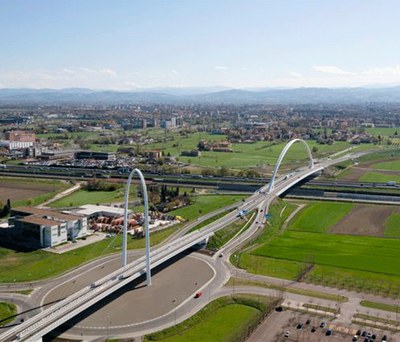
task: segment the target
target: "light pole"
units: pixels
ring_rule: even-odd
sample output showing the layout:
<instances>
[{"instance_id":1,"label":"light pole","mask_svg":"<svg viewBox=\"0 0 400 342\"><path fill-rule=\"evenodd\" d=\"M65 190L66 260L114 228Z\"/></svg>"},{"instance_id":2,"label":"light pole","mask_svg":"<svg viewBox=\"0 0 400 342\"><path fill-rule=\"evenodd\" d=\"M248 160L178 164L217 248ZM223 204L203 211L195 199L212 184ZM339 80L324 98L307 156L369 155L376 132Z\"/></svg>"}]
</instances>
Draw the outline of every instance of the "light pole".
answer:
<instances>
[{"instance_id":1,"label":"light pole","mask_svg":"<svg viewBox=\"0 0 400 342\"><path fill-rule=\"evenodd\" d=\"M124 221L123 230L122 263L122 267L125 267L127 263L127 235L128 213L129 190L132 179L134 173L137 173L140 179L143 194L144 206L144 216L145 234L146 256L146 274L147 286L151 286L151 281L150 258L150 244L148 210L148 200L147 189L144 177L141 171L137 168L130 172L127 182L125 190L124 207Z\"/></svg>"},{"instance_id":2,"label":"light pole","mask_svg":"<svg viewBox=\"0 0 400 342\"><path fill-rule=\"evenodd\" d=\"M237 275L237 271L238 263L239 256L236 254L234 254L235 266L235 272L233 278L233 293L235 293L235 275Z\"/></svg>"}]
</instances>

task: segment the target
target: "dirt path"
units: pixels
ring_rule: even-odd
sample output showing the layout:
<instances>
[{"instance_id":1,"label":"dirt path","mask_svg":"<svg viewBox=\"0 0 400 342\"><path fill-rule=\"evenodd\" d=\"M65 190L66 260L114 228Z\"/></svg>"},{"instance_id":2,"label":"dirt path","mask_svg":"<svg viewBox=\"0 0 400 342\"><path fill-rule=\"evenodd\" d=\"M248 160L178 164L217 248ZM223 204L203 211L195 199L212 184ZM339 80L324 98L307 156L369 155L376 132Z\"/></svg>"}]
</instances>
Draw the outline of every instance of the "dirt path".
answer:
<instances>
[{"instance_id":1,"label":"dirt path","mask_svg":"<svg viewBox=\"0 0 400 342\"><path fill-rule=\"evenodd\" d=\"M82 184L81 182L80 182L76 184L62 192L56 195L52 198L41 204L36 207L40 208L46 208L47 205L60 199L67 196L76 191L80 189Z\"/></svg>"}]
</instances>

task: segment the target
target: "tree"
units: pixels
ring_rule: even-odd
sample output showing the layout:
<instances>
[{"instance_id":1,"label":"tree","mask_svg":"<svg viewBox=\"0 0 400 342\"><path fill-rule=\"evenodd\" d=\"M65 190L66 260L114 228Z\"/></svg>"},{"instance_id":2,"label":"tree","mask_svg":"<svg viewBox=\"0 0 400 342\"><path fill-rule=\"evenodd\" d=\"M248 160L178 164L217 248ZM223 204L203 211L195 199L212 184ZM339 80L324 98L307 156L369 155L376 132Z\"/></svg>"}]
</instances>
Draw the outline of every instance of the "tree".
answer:
<instances>
[{"instance_id":1,"label":"tree","mask_svg":"<svg viewBox=\"0 0 400 342\"><path fill-rule=\"evenodd\" d=\"M319 152L318 151L318 147L316 146L315 146L312 148L312 152L315 153Z\"/></svg>"}]
</instances>

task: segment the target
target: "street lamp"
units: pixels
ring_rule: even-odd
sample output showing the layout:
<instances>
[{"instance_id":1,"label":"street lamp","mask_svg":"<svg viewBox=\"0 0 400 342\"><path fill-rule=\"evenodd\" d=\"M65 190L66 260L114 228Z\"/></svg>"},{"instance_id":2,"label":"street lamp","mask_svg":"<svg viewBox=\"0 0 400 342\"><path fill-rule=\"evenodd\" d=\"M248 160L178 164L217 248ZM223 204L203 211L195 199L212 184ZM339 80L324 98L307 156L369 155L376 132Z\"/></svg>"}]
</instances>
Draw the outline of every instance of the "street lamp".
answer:
<instances>
[{"instance_id":1,"label":"street lamp","mask_svg":"<svg viewBox=\"0 0 400 342\"><path fill-rule=\"evenodd\" d=\"M174 308L174 325L176 325L176 320L177 308ZM174 304L176 303L176 299L175 297L172 301L173 305Z\"/></svg>"}]
</instances>

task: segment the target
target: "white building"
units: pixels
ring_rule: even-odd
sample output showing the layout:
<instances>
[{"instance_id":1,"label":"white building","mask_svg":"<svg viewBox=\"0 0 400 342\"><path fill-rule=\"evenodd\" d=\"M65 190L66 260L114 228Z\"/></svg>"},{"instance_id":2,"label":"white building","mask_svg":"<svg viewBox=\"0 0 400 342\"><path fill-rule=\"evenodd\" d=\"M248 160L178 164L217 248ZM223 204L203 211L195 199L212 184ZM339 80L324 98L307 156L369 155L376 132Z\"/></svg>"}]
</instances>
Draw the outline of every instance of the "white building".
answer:
<instances>
[{"instance_id":1,"label":"white building","mask_svg":"<svg viewBox=\"0 0 400 342\"><path fill-rule=\"evenodd\" d=\"M52 247L64 243L68 240L74 240L87 235L87 217L78 215L73 215L57 212L52 210L27 207L19 207L11 210L9 221L9 225L20 231L21 234L27 237L31 237L40 241L40 245L43 247Z\"/></svg>"}]
</instances>

